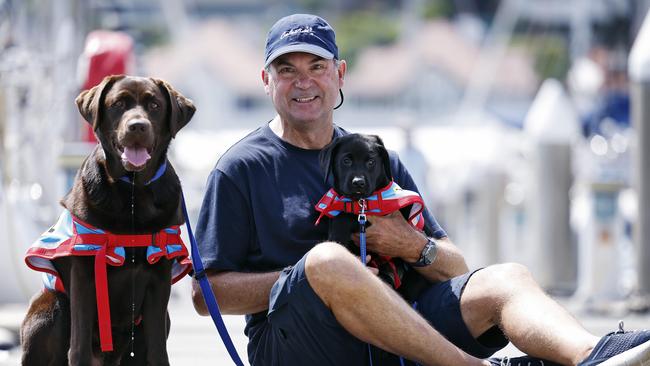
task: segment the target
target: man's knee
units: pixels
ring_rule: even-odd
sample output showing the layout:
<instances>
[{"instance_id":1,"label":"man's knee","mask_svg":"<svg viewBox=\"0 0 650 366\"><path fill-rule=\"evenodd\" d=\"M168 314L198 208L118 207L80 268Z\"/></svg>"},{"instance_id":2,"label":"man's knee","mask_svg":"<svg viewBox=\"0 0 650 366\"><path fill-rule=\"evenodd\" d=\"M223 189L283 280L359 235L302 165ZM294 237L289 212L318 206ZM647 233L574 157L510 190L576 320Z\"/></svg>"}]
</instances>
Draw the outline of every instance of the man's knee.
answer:
<instances>
[{"instance_id":1,"label":"man's knee","mask_svg":"<svg viewBox=\"0 0 650 366\"><path fill-rule=\"evenodd\" d=\"M471 276L462 293L461 307L466 324L471 327L475 326L473 334L480 334L493 325L498 324L502 307L511 299L525 291L537 287L529 271L525 266L515 263L505 263L486 267L476 272Z\"/></svg>"},{"instance_id":2,"label":"man's knee","mask_svg":"<svg viewBox=\"0 0 650 366\"><path fill-rule=\"evenodd\" d=\"M532 277L530 272L527 267L521 264L512 262L514 263L505 263L493 265L486 268L488 270L492 272L496 276L500 278L521 279L529 279Z\"/></svg>"},{"instance_id":3,"label":"man's knee","mask_svg":"<svg viewBox=\"0 0 650 366\"><path fill-rule=\"evenodd\" d=\"M334 242L325 242L315 246L313 249L308 252L305 262L305 274L309 283L316 293L325 301L327 296L332 292L345 293L352 285L356 286L363 277L369 275L368 271L360 265L359 259L352 254L343 246Z\"/></svg>"},{"instance_id":4,"label":"man's knee","mask_svg":"<svg viewBox=\"0 0 650 366\"><path fill-rule=\"evenodd\" d=\"M473 285L478 285L485 289L490 289L490 292L497 294L499 293L513 291L522 286L536 286L535 282L530 272L526 266L518 263L504 263L490 266L476 272L472 279Z\"/></svg>"},{"instance_id":5,"label":"man's knee","mask_svg":"<svg viewBox=\"0 0 650 366\"><path fill-rule=\"evenodd\" d=\"M317 245L308 252L305 263L305 274L310 283L313 287L314 282L335 281L349 271L350 267L354 265L354 257L346 248L339 244L334 242L325 242Z\"/></svg>"}]
</instances>

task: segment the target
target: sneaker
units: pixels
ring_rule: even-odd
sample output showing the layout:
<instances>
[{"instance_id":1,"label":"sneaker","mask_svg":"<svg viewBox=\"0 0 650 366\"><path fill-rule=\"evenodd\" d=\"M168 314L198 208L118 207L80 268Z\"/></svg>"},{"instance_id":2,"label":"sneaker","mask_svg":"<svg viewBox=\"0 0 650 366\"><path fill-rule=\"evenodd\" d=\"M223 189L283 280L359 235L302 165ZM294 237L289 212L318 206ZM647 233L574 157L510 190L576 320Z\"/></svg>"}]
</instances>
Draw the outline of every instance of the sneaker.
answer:
<instances>
[{"instance_id":1,"label":"sneaker","mask_svg":"<svg viewBox=\"0 0 650 366\"><path fill-rule=\"evenodd\" d=\"M529 356L520 356L522 357L511 358L507 357L501 358L489 358L488 361L494 366L562 366L558 364L550 361L549 361Z\"/></svg>"},{"instance_id":2,"label":"sneaker","mask_svg":"<svg viewBox=\"0 0 650 366\"><path fill-rule=\"evenodd\" d=\"M634 331L625 332L623 328L623 322L620 322L618 331L610 333L601 338L589 356L577 366L590 366L594 365L609 366L650 366L650 330Z\"/></svg>"}]
</instances>

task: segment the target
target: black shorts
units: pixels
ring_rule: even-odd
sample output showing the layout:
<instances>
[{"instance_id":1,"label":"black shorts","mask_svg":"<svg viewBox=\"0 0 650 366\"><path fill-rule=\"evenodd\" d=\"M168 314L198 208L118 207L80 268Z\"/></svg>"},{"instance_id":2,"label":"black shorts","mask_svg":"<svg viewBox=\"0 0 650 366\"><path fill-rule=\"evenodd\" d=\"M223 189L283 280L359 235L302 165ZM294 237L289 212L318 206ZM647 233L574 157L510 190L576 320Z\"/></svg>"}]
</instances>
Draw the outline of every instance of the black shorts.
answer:
<instances>
[{"instance_id":1,"label":"black shorts","mask_svg":"<svg viewBox=\"0 0 650 366\"><path fill-rule=\"evenodd\" d=\"M338 323L333 314L325 305L313 290L307 281L304 267L306 255L292 268L284 271L271 290L268 318L264 323L251 330L248 352L251 366L292 366L305 365L312 366L371 365L370 356L373 366L401 365L398 357L368 345L351 335ZM460 311L460 296L473 271L447 281L433 285L420 296L415 307L432 325L436 330L461 349L476 357L485 358L507 345L508 341L498 328L493 328L480 338L481 342L472 337L463 320ZM414 364L405 360L405 364Z\"/></svg>"}]
</instances>

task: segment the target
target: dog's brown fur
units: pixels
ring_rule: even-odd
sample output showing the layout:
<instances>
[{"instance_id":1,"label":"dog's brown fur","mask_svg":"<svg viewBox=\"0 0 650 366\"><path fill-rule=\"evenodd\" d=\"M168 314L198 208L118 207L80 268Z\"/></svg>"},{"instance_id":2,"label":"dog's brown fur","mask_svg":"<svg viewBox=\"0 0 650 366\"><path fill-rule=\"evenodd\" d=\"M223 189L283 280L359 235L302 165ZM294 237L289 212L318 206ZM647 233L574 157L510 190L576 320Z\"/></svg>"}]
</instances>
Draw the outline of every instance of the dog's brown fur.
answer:
<instances>
[{"instance_id":1,"label":"dog's brown fur","mask_svg":"<svg viewBox=\"0 0 650 366\"><path fill-rule=\"evenodd\" d=\"M78 218L96 227L118 234L139 234L156 232L170 226L183 224L180 181L168 161L166 171L158 180L146 185L166 159L167 150L172 138L191 118L195 110L194 105L163 80L125 76L112 76L106 78L97 86L80 94L76 100L80 113L91 124L100 143L83 163L76 176L72 189L61 201L62 205ZM21 328L22 365L109 365L128 364L169 365L165 340L169 330L169 320L166 309L170 293L171 261L163 258L152 266L145 260L146 248L127 248L124 266L108 268L108 281L114 352L100 351L94 277L94 257L64 256L53 261L68 294L44 290L33 298ZM143 166L137 166L120 156L125 147L146 148L151 157ZM127 356L131 349L132 304L135 304L135 317L142 315L142 321L136 328L134 349L135 359ZM123 176L131 177L133 185L120 180Z\"/></svg>"}]
</instances>

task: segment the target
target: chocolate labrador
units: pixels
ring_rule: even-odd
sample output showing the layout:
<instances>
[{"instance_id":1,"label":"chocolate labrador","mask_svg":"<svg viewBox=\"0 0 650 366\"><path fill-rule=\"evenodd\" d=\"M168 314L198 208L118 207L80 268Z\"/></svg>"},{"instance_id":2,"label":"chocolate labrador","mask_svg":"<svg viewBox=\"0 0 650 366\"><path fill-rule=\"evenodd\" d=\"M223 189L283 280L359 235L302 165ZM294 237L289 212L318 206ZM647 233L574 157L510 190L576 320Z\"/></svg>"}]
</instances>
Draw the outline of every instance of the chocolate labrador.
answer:
<instances>
[{"instance_id":1,"label":"chocolate labrador","mask_svg":"<svg viewBox=\"0 0 650 366\"><path fill-rule=\"evenodd\" d=\"M98 85L78 95L76 102L81 115L91 124L99 143L79 169L71 190L61 201L64 211L56 225L45 233L27 253L26 262L32 268L45 272L50 280L49 286L33 298L21 328L22 365L169 365L165 342L169 331L167 308L172 283L190 270L186 249L180 238L179 226L184 223L180 182L166 155L171 140L191 119L195 111L194 104L161 79L121 76L108 76Z\"/></svg>"},{"instance_id":2,"label":"chocolate labrador","mask_svg":"<svg viewBox=\"0 0 650 366\"><path fill-rule=\"evenodd\" d=\"M417 193L403 190L393 182L389 156L381 138L375 135L349 134L335 139L321 151L320 158L321 167L325 173L326 179L333 175L333 188L319 202L316 207L322 216L330 217L329 224L328 239L342 244L355 254L359 254L359 249L351 239L351 234L359 231L360 227L358 217L360 210L360 199L364 199L367 215L385 215L398 209L409 222L422 230L426 224L422 218L423 202ZM378 268L380 277L408 300L414 299L428 282L401 259L385 257L370 253L371 257L370 265Z\"/></svg>"}]
</instances>

